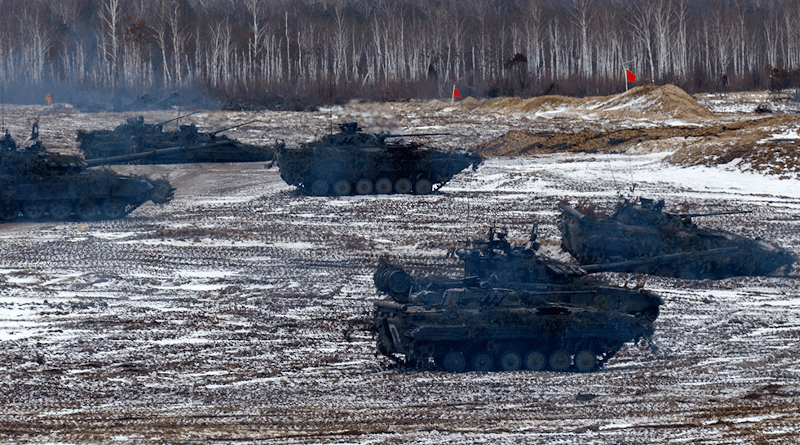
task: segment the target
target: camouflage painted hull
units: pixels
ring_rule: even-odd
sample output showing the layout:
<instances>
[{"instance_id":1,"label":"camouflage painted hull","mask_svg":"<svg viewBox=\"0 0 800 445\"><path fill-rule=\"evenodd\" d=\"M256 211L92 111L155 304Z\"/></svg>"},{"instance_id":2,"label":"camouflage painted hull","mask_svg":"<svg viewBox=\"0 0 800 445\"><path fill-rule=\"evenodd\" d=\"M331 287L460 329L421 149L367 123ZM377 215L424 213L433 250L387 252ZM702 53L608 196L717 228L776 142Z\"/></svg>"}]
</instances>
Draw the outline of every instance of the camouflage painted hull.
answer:
<instances>
[{"instance_id":1,"label":"camouflage painted hull","mask_svg":"<svg viewBox=\"0 0 800 445\"><path fill-rule=\"evenodd\" d=\"M759 239L752 239L720 230L701 228L694 224L687 218L623 202L613 216L583 215L563 203L559 226L562 236L562 248L582 264L594 264L643 259L672 254L687 254L718 249L729 249L731 253L700 257L688 255L684 258L664 264L644 265L632 268L631 272L689 279L721 279L736 276L758 276L772 274L783 267L788 274L796 258L789 252Z\"/></svg>"},{"instance_id":2,"label":"camouflage painted hull","mask_svg":"<svg viewBox=\"0 0 800 445\"><path fill-rule=\"evenodd\" d=\"M285 148L277 150L277 160L282 178L287 184L295 186L304 194L323 196L327 195L376 194L429 194L471 165L476 166L481 162L481 158L464 150L450 153L439 150L422 148L406 149L389 149L381 147L363 147L351 149L327 147Z\"/></svg>"},{"instance_id":3,"label":"camouflage painted hull","mask_svg":"<svg viewBox=\"0 0 800 445\"><path fill-rule=\"evenodd\" d=\"M162 126L155 124L145 124L143 117L129 119L127 123L119 126L112 130L78 131L77 139L89 165L132 164L166 164L216 162L261 162L273 160L274 147L263 147L242 143L223 135L219 136L212 133L199 132L194 125L183 125L176 131L163 131Z\"/></svg>"},{"instance_id":4,"label":"camouflage painted hull","mask_svg":"<svg viewBox=\"0 0 800 445\"><path fill-rule=\"evenodd\" d=\"M10 175L0 175L2 183L0 190L0 219L8 221L21 217L31 220L78 220L115 219L123 217L146 202L151 201L157 204L168 202L171 198L174 190L166 180L152 180L139 176L121 176L109 170L86 170L80 173L47 177L28 177L22 178Z\"/></svg>"},{"instance_id":5,"label":"camouflage painted hull","mask_svg":"<svg viewBox=\"0 0 800 445\"><path fill-rule=\"evenodd\" d=\"M333 195L410 194L427 195L436 190L458 173L471 166L475 169L484 161L481 156L462 149L450 152L438 149L425 147L417 143L387 142L387 140L401 135L363 133L356 123L340 124L341 133L329 135L296 148L277 147L276 157L282 179L288 184L297 187L303 194L319 196Z\"/></svg>"},{"instance_id":6,"label":"camouflage painted hull","mask_svg":"<svg viewBox=\"0 0 800 445\"><path fill-rule=\"evenodd\" d=\"M661 299L648 291L602 286L544 285L518 285L513 288L481 287L460 286L444 289L429 282L404 277L402 269L382 262L374 276L376 287L391 296L393 301L375 301L374 327L379 352L389 357L403 356L405 364L422 368L437 367L450 372L487 371L543 370L589 372L599 369L626 343L647 340L653 335L653 323L657 317ZM442 284L447 280L437 279L435 283ZM644 303L632 306L628 302Z\"/></svg>"}]
</instances>

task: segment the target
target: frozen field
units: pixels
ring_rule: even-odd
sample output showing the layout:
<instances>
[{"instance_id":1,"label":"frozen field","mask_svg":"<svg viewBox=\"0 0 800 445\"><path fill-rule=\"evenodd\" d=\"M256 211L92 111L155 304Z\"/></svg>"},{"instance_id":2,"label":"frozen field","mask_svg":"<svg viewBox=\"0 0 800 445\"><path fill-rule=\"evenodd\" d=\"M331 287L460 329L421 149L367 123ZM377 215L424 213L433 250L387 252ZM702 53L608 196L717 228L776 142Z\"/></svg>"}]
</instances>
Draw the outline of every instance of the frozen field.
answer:
<instances>
[{"instance_id":1,"label":"frozen field","mask_svg":"<svg viewBox=\"0 0 800 445\"><path fill-rule=\"evenodd\" d=\"M302 197L280 179L278 168L263 163L126 166L115 170L168 178L177 189L173 202L160 206L147 203L122 220L90 222L13 222L0 226L0 443L93 444L163 443L502 444L798 443L800 437L800 274L796 268L789 276L694 281L625 274L604 274L611 283L628 286L643 285L664 298L654 337L657 352L626 345L602 370L589 374L534 372L450 374L397 369L377 352L369 329L373 301L382 297L374 289L371 276L382 254L415 273L458 272L459 263L449 254L469 239L481 238L491 225L507 227L511 238L525 240L535 219L545 253L566 261L556 225L557 201L589 199L609 210L621 195L665 198L666 209L697 212L744 210L752 213L699 219L698 223L768 240L800 255L800 180L746 171L735 161L725 165L681 167L665 162L679 147L661 144L657 149L631 145L630 154L583 153L491 158L475 172L463 172L432 196ZM628 117L557 110L545 113L448 108L448 104L357 104L316 113L204 113L192 116L202 129L213 130L255 118L260 123L228 134L246 141L266 144L278 137L294 144L326 131L330 121L360 120L368 130L455 132L438 145L472 147L491 142L510 130L563 131L570 125L608 130L621 127ZM44 144L69 151L77 128L112 128L134 114L83 114L66 108L6 107L6 125L21 139L38 115ZM713 97L702 103L718 115L680 122L698 126L745 120L735 102ZM674 114L645 114L635 125L673 125ZM144 113L148 122L174 118L175 112ZM797 139L787 124L771 132L783 139Z\"/></svg>"}]
</instances>

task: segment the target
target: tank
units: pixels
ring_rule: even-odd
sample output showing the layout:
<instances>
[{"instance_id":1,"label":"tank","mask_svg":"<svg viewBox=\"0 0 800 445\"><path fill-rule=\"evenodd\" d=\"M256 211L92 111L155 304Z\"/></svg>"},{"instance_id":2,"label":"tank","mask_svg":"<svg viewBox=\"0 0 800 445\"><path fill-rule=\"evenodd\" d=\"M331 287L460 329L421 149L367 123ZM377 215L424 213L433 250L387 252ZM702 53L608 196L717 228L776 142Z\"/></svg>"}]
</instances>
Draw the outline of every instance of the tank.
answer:
<instances>
[{"instance_id":1,"label":"tank","mask_svg":"<svg viewBox=\"0 0 800 445\"><path fill-rule=\"evenodd\" d=\"M374 328L379 352L406 365L421 368L439 368L450 372L477 371L543 370L589 372L599 369L627 342L649 344L662 300L651 291L605 285L580 267L568 265L536 254L537 243L515 247L506 241L503 232L492 229L488 240L471 249L461 249L456 253L464 261L465 277L459 278L441 276L413 278L401 268L382 258L373 277L377 289L390 298L375 302Z\"/></svg>"},{"instance_id":2,"label":"tank","mask_svg":"<svg viewBox=\"0 0 800 445\"><path fill-rule=\"evenodd\" d=\"M81 220L121 218L149 200L157 204L166 203L171 199L174 190L166 180L151 180L137 175L120 175L106 168L88 169L82 158L49 152L33 137L34 143L20 148L7 132L0 145L0 221L12 221L21 215L30 220L66 220L71 218ZM34 127L34 135L38 133Z\"/></svg>"},{"instance_id":3,"label":"tank","mask_svg":"<svg viewBox=\"0 0 800 445\"><path fill-rule=\"evenodd\" d=\"M199 132L195 124L181 125L177 131L163 131L163 126L172 121L190 116L195 112L180 117L155 124L145 124L143 116L128 119L125 123L111 130L78 131L77 139L86 159L89 164L142 164L155 163L162 164L208 162L259 162L273 160L275 147L261 147L242 143L218 133L252 123L253 121L211 132Z\"/></svg>"},{"instance_id":4,"label":"tank","mask_svg":"<svg viewBox=\"0 0 800 445\"><path fill-rule=\"evenodd\" d=\"M378 134L364 133L356 122L339 124L339 133L326 135L320 139L304 144L297 148L281 147L275 151L282 179L288 184L295 186L304 194L320 196L329 195L410 194L427 195L437 190L458 173L470 166L475 169L484 161L480 155L461 149L450 152L425 146L415 142L406 143L396 138L444 135L440 134L411 134L405 135L382 133Z\"/></svg>"},{"instance_id":5,"label":"tank","mask_svg":"<svg viewBox=\"0 0 800 445\"><path fill-rule=\"evenodd\" d=\"M742 213L730 212L699 214L677 214L663 211L664 201L640 198L637 203L626 200L619 202L611 215L583 213L564 203L558 203L561 211L559 226L562 236L561 247L583 265L643 259L669 254L725 250L725 254L699 256L688 256L667 263L645 264L632 268L633 272L688 279L721 279L736 276L757 276L778 273L780 268L788 275L796 258L789 252L758 238L752 239L721 230L699 227L691 220L696 217Z\"/></svg>"}]
</instances>

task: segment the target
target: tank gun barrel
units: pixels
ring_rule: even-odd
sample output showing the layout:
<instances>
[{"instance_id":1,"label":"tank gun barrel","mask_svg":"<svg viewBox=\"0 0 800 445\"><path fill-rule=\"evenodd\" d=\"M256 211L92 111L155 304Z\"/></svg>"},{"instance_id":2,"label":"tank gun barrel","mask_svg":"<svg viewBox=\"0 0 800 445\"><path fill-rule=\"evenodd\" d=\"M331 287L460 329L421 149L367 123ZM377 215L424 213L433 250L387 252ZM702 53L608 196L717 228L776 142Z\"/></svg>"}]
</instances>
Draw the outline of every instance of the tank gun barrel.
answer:
<instances>
[{"instance_id":1,"label":"tank gun barrel","mask_svg":"<svg viewBox=\"0 0 800 445\"><path fill-rule=\"evenodd\" d=\"M187 147L185 146L179 146L153 150L142 152L110 157L102 158L89 159L85 161L87 167L91 167L110 164L118 162L129 161L166 154L203 148L210 148L227 145L227 142L220 142L213 144L205 144Z\"/></svg>"},{"instance_id":2,"label":"tank gun barrel","mask_svg":"<svg viewBox=\"0 0 800 445\"><path fill-rule=\"evenodd\" d=\"M636 267L664 264L680 260L688 260L710 256L731 254L739 251L739 247L730 247L726 248L711 249L695 252L689 252L669 254L638 260L630 260L620 262L580 266L582 270L588 273L611 271L622 271L629 270Z\"/></svg>"},{"instance_id":3,"label":"tank gun barrel","mask_svg":"<svg viewBox=\"0 0 800 445\"><path fill-rule=\"evenodd\" d=\"M560 201L557 205L559 209L568 214L579 220L583 219L586 215L578 211L572 207L568 205L561 202Z\"/></svg>"},{"instance_id":4,"label":"tank gun barrel","mask_svg":"<svg viewBox=\"0 0 800 445\"><path fill-rule=\"evenodd\" d=\"M736 214L749 214L753 211L732 211L730 212L722 212L700 213L694 213L678 214L679 217L684 218L704 217L711 216L733 215Z\"/></svg>"},{"instance_id":5,"label":"tank gun barrel","mask_svg":"<svg viewBox=\"0 0 800 445\"><path fill-rule=\"evenodd\" d=\"M162 126L167 124L168 123L184 118L195 114L200 113L200 111L197 111L181 116L165 121L156 124L156 126Z\"/></svg>"},{"instance_id":6,"label":"tank gun barrel","mask_svg":"<svg viewBox=\"0 0 800 445\"><path fill-rule=\"evenodd\" d=\"M392 138L409 137L415 137L438 136L443 136L450 135L450 133L412 133L410 134L378 134L377 136L382 139Z\"/></svg>"},{"instance_id":7,"label":"tank gun barrel","mask_svg":"<svg viewBox=\"0 0 800 445\"><path fill-rule=\"evenodd\" d=\"M257 121L255 119L248 122L232 126L215 131L210 133L211 135L215 135L219 133L243 126L248 125Z\"/></svg>"}]
</instances>

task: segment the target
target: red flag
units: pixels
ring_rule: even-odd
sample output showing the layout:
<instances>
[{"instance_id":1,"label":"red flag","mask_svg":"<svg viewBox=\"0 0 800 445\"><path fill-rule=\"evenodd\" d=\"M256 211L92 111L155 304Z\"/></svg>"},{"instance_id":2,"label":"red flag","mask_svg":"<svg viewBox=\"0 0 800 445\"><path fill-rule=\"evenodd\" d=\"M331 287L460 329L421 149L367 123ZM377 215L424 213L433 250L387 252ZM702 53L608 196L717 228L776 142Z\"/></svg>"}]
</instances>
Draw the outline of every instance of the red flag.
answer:
<instances>
[{"instance_id":1,"label":"red flag","mask_svg":"<svg viewBox=\"0 0 800 445\"><path fill-rule=\"evenodd\" d=\"M629 82L634 82L636 81L636 77L633 73L626 69L626 80Z\"/></svg>"},{"instance_id":2,"label":"red flag","mask_svg":"<svg viewBox=\"0 0 800 445\"><path fill-rule=\"evenodd\" d=\"M453 92L453 96L459 98L461 98L461 96L459 92L455 86L454 84Z\"/></svg>"}]
</instances>

